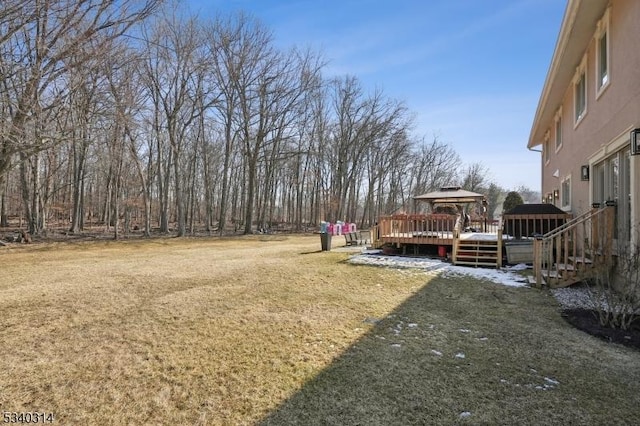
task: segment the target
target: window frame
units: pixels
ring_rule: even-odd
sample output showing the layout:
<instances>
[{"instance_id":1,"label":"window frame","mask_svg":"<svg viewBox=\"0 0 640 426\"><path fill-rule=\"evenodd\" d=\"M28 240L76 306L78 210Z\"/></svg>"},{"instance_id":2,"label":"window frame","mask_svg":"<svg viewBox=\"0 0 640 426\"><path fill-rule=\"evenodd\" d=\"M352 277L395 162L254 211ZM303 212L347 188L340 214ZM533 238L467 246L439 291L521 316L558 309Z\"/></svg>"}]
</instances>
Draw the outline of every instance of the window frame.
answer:
<instances>
[{"instance_id":1,"label":"window frame","mask_svg":"<svg viewBox=\"0 0 640 426\"><path fill-rule=\"evenodd\" d=\"M633 128L628 128L616 138L605 145L588 160L593 171L590 188L590 199L592 203L604 203L613 199L617 203L613 245L615 249L620 244L624 245L634 241L638 244L637 235L633 232L634 226L634 214L630 196L634 187L632 161L630 154L629 133Z\"/></svg>"},{"instance_id":2,"label":"window frame","mask_svg":"<svg viewBox=\"0 0 640 426\"><path fill-rule=\"evenodd\" d=\"M588 107L587 96L587 81L586 56L585 56L576 71L573 82L574 112L574 128L577 127L587 114ZM579 106L583 106L579 111ZM578 97L581 92L582 96ZM581 104L578 100L582 100Z\"/></svg>"},{"instance_id":3,"label":"window frame","mask_svg":"<svg viewBox=\"0 0 640 426\"><path fill-rule=\"evenodd\" d=\"M544 165L546 166L549 164L550 160L550 141L549 132L547 131L545 135L544 141L543 152L543 157Z\"/></svg>"},{"instance_id":4,"label":"window frame","mask_svg":"<svg viewBox=\"0 0 640 426\"><path fill-rule=\"evenodd\" d=\"M562 109L560 108L557 112L554 118L554 139L555 151L556 153L562 148L563 144L562 121Z\"/></svg>"},{"instance_id":5,"label":"window frame","mask_svg":"<svg viewBox=\"0 0 640 426\"><path fill-rule=\"evenodd\" d=\"M610 84L611 78L611 62L610 58L611 54L610 43L610 18L609 7L598 23L595 36L595 54L596 58L595 63L595 76L596 98L597 100ZM604 56L602 50L603 44L602 46L603 37L605 42L604 47ZM602 68L603 62L605 66L604 73Z\"/></svg>"}]
</instances>

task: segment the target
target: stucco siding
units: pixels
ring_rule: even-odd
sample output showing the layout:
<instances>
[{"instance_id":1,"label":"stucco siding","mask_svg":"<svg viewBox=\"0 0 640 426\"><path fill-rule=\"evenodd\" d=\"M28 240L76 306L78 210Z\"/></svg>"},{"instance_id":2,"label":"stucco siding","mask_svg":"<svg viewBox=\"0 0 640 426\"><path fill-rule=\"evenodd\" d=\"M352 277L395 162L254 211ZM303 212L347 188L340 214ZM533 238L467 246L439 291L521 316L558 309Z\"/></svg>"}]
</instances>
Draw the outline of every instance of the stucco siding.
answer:
<instances>
[{"instance_id":1,"label":"stucco siding","mask_svg":"<svg viewBox=\"0 0 640 426\"><path fill-rule=\"evenodd\" d=\"M581 181L581 166L589 164L590 159L604 146L611 143L632 128L640 127L640 26L640 1L634 0L612 1L609 11L609 59L608 64L609 82L607 87L598 94L596 80L597 54L596 26L586 49L586 113L579 123L575 126L574 113L574 86L572 81L565 89L561 104L556 109L562 108L562 146L556 153L555 146L555 119L540 124L549 133L549 158L547 163L543 152L542 159L542 190L543 196L556 190L561 190L561 182L566 176L571 176L571 212L576 214L584 211L591 206L589 181ZM640 164L637 156L632 158L632 182L639 179ZM638 222L638 199L635 195L634 221ZM557 206L561 205L558 199Z\"/></svg>"}]
</instances>

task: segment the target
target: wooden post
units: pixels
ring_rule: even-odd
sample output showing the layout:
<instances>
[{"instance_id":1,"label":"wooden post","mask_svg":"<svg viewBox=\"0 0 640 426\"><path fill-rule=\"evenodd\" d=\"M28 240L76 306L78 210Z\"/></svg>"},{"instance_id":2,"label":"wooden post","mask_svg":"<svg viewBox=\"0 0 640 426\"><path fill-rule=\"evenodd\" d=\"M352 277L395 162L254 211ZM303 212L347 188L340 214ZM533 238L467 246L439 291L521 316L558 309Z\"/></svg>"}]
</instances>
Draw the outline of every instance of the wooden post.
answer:
<instances>
[{"instance_id":1,"label":"wooden post","mask_svg":"<svg viewBox=\"0 0 640 426\"><path fill-rule=\"evenodd\" d=\"M534 241L534 264L533 264L536 283L537 288L542 288L542 244L543 242L541 238L535 238Z\"/></svg>"},{"instance_id":2,"label":"wooden post","mask_svg":"<svg viewBox=\"0 0 640 426\"><path fill-rule=\"evenodd\" d=\"M457 260L458 247L459 243L459 231L456 227L453 232L453 237L452 258L452 264L455 265Z\"/></svg>"},{"instance_id":3,"label":"wooden post","mask_svg":"<svg viewBox=\"0 0 640 426\"><path fill-rule=\"evenodd\" d=\"M606 264L610 264L613 249L612 244L614 236L615 228L615 223L616 205L607 207L604 214L605 218L604 223L605 223L604 236L603 255L605 256L605 260Z\"/></svg>"},{"instance_id":4,"label":"wooden post","mask_svg":"<svg viewBox=\"0 0 640 426\"><path fill-rule=\"evenodd\" d=\"M498 230L497 233L497 268L501 268L502 266L502 230Z\"/></svg>"},{"instance_id":5,"label":"wooden post","mask_svg":"<svg viewBox=\"0 0 640 426\"><path fill-rule=\"evenodd\" d=\"M599 223L600 219L597 213L598 208L592 208L592 217L596 219L591 221L591 243L592 253L591 252L592 259L600 247Z\"/></svg>"}]
</instances>

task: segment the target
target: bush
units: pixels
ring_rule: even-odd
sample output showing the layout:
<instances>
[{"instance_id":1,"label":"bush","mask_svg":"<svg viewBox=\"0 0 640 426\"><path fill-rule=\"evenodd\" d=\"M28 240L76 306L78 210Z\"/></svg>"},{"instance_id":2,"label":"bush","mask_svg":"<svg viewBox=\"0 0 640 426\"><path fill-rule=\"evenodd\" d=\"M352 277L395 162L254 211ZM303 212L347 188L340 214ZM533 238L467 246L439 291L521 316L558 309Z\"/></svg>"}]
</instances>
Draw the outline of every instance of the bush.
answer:
<instances>
[{"instance_id":1,"label":"bush","mask_svg":"<svg viewBox=\"0 0 640 426\"><path fill-rule=\"evenodd\" d=\"M514 191L510 191L507 195L503 204L503 214L508 212L515 207L524 203L523 199L519 193Z\"/></svg>"},{"instance_id":2,"label":"bush","mask_svg":"<svg viewBox=\"0 0 640 426\"><path fill-rule=\"evenodd\" d=\"M640 246L619 246L616 256L594 264L596 272L594 278L588 282L590 303L592 308L597 312L599 322L602 326L624 330L628 330L640 314Z\"/></svg>"}]
</instances>

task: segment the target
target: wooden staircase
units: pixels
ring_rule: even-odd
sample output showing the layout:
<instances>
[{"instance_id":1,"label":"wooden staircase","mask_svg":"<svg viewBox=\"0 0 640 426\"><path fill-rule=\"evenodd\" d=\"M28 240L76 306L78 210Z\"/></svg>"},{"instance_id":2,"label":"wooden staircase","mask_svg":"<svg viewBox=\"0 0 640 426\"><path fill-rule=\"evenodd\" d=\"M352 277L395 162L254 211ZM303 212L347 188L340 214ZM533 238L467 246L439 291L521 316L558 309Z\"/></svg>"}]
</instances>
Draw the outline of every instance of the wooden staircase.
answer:
<instances>
[{"instance_id":1,"label":"wooden staircase","mask_svg":"<svg viewBox=\"0 0 640 426\"><path fill-rule=\"evenodd\" d=\"M496 240L461 239L459 234L454 236L454 241L452 257L452 264L459 265L479 267L489 267L500 268L502 265L502 250L501 231L499 231Z\"/></svg>"},{"instance_id":2,"label":"wooden staircase","mask_svg":"<svg viewBox=\"0 0 640 426\"><path fill-rule=\"evenodd\" d=\"M612 244L615 219L615 206L604 206L595 208L579 216L539 238L534 241L534 267L535 285L540 288L543 284L553 288L566 287L592 277L595 271L601 266L609 263L612 255Z\"/></svg>"}]
</instances>

